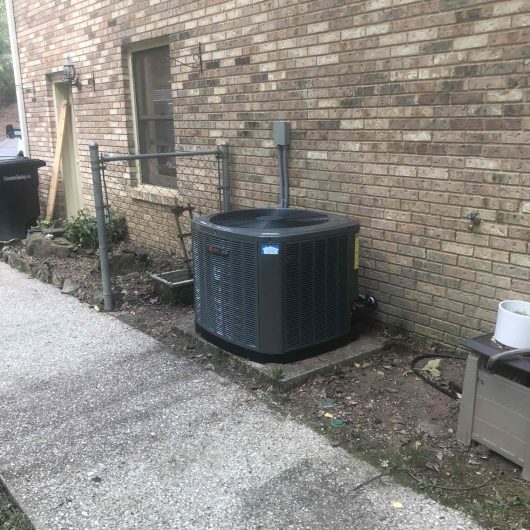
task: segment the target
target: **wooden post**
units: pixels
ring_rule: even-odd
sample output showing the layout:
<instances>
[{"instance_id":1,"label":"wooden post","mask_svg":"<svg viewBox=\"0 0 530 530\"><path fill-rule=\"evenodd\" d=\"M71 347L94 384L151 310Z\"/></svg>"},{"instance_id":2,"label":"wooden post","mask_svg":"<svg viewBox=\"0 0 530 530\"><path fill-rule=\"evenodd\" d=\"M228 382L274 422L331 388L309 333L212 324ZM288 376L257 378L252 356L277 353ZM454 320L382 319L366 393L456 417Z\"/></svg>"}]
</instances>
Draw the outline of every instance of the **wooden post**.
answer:
<instances>
[{"instance_id":1,"label":"wooden post","mask_svg":"<svg viewBox=\"0 0 530 530\"><path fill-rule=\"evenodd\" d=\"M64 134L66 123L68 108L68 102L64 100L61 106L59 115L57 139L53 164L51 181L47 204L46 219L52 221L57 193L58 179L64 141Z\"/></svg>"}]
</instances>

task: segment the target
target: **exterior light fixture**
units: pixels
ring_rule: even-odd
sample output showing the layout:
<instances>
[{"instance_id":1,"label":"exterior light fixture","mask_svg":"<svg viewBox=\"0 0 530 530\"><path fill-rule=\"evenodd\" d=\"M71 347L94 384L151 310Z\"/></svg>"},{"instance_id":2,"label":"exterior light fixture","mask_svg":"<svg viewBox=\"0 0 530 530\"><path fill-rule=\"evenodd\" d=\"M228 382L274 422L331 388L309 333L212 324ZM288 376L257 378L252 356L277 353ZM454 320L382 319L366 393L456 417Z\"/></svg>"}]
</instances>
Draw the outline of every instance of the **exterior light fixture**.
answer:
<instances>
[{"instance_id":1,"label":"exterior light fixture","mask_svg":"<svg viewBox=\"0 0 530 530\"><path fill-rule=\"evenodd\" d=\"M75 66L70 58L71 57L66 57L63 67L63 80L72 86L77 88L80 91L83 85L76 72ZM95 92L95 80L92 72L92 77L88 79L86 86L90 87L91 86Z\"/></svg>"},{"instance_id":2,"label":"exterior light fixture","mask_svg":"<svg viewBox=\"0 0 530 530\"><path fill-rule=\"evenodd\" d=\"M81 88L81 82L76 74L76 70L74 65L69 56L65 58L63 69L63 77L64 81L68 83L72 86L74 86L79 89Z\"/></svg>"}]
</instances>

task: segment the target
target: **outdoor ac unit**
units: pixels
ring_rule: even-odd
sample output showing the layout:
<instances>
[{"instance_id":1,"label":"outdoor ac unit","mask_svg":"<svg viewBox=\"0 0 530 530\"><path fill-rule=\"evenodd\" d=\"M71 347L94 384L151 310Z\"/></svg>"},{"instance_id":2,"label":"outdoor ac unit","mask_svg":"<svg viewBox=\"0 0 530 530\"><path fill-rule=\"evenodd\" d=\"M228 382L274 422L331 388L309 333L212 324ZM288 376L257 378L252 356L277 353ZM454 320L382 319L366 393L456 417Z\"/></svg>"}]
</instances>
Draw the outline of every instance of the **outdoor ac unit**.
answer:
<instances>
[{"instance_id":1,"label":"outdoor ac unit","mask_svg":"<svg viewBox=\"0 0 530 530\"><path fill-rule=\"evenodd\" d=\"M358 243L359 223L336 215L310 210L286 209L253 209L209 215L195 219L192 226L195 297L195 319L197 331L208 340L236 353L251 353L277 356L309 349L349 334L351 324L351 306L357 295Z\"/></svg>"}]
</instances>

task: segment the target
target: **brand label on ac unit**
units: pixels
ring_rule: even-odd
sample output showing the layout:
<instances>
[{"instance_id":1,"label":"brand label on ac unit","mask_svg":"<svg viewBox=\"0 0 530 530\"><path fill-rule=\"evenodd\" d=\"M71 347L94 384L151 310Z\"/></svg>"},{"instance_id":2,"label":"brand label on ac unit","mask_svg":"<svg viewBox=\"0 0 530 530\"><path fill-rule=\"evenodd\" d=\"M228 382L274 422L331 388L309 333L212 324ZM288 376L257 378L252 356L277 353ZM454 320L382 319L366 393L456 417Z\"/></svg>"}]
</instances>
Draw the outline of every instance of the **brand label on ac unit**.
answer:
<instances>
[{"instance_id":1,"label":"brand label on ac unit","mask_svg":"<svg viewBox=\"0 0 530 530\"><path fill-rule=\"evenodd\" d=\"M280 253L280 245L278 244L260 244L260 254L263 255L279 255Z\"/></svg>"},{"instance_id":2,"label":"brand label on ac unit","mask_svg":"<svg viewBox=\"0 0 530 530\"><path fill-rule=\"evenodd\" d=\"M217 255L224 256L228 256L229 254L228 250L224 249L221 247L214 245L208 245L206 250L210 253Z\"/></svg>"}]
</instances>

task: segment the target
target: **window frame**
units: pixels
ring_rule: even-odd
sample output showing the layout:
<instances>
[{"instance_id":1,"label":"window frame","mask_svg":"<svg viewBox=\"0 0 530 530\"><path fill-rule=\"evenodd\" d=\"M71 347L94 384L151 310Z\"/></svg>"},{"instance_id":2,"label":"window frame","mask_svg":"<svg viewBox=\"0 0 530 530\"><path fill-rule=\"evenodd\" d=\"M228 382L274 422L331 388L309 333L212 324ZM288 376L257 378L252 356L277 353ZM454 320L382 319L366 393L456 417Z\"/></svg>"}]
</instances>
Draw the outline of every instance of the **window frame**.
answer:
<instances>
[{"instance_id":1,"label":"window frame","mask_svg":"<svg viewBox=\"0 0 530 530\"><path fill-rule=\"evenodd\" d=\"M140 116L140 106L139 99L140 95L137 89L137 84L138 74L136 70L134 57L136 53L147 52L159 48L167 48L169 71L171 78L171 62L169 58L170 50L170 45L168 37L164 37L146 42L140 42L129 45L127 50L128 54L128 63L130 75L129 80L131 95L134 140L135 150L137 154L141 154L141 121L149 118ZM144 162L150 161L137 161L137 170L139 177L139 184L146 186L165 189L169 188L174 190L177 186L176 176L156 175L152 181L146 173ZM174 125L174 110L171 118L163 118L159 121L172 121L173 137L175 132Z\"/></svg>"}]
</instances>

